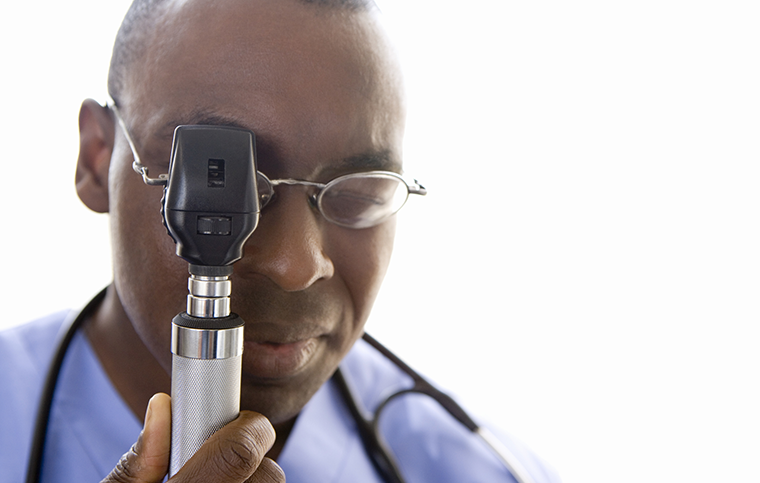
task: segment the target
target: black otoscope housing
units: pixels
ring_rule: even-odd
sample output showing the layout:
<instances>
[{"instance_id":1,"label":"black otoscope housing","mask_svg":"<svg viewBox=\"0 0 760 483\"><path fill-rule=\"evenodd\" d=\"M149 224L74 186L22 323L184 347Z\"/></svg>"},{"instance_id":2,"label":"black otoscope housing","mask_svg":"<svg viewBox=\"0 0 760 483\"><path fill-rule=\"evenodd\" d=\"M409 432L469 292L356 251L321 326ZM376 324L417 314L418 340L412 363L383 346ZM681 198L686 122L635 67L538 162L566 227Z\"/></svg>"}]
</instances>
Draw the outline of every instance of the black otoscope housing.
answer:
<instances>
[{"instance_id":1,"label":"black otoscope housing","mask_svg":"<svg viewBox=\"0 0 760 483\"><path fill-rule=\"evenodd\" d=\"M259 214L259 202L256 183L255 138L251 131L228 127L191 125L177 127L174 136L169 180L165 189L162 212L167 230L176 243L176 254L193 265L210 266L224 266L229 265L241 258L245 242L257 226Z\"/></svg>"},{"instance_id":2,"label":"black otoscope housing","mask_svg":"<svg viewBox=\"0 0 760 483\"><path fill-rule=\"evenodd\" d=\"M232 264L242 257L244 244L257 226L260 207L256 182L255 137L251 131L228 127L195 125L177 127L175 131L168 179L162 202L162 212L167 230L176 243L176 254L189 262L187 311L176 316L172 322L172 432L170 464L170 476L174 476L210 435L238 416L240 403L244 322L230 310Z\"/></svg>"}]
</instances>

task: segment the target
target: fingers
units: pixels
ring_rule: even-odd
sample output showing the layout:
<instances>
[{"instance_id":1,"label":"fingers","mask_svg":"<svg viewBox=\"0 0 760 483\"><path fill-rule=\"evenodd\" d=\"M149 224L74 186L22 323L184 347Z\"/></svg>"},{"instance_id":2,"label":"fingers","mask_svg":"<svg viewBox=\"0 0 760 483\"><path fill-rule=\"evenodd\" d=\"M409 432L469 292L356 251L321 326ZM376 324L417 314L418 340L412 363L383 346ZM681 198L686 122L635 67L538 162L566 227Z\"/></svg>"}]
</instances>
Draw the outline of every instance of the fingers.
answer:
<instances>
[{"instance_id":1,"label":"fingers","mask_svg":"<svg viewBox=\"0 0 760 483\"><path fill-rule=\"evenodd\" d=\"M284 473L274 461L264 457L275 441L275 433L269 421L258 413L243 411L239 417L210 437L198 451L170 481L175 482L189 482L194 481L214 483L240 483L247 482L264 483L285 481Z\"/></svg>"},{"instance_id":2,"label":"fingers","mask_svg":"<svg viewBox=\"0 0 760 483\"><path fill-rule=\"evenodd\" d=\"M116 467L102 483L160 483L168 471L170 448L171 409L170 396L160 393L153 396L150 401L146 413L144 428L139 437L137 442L121 459Z\"/></svg>"},{"instance_id":3,"label":"fingers","mask_svg":"<svg viewBox=\"0 0 760 483\"><path fill-rule=\"evenodd\" d=\"M170 481L174 483L188 482L221 483L282 483L286 480L282 469L272 460L264 456L275 442L275 433L269 421L258 413L243 411L239 417L210 437L198 451ZM116 467L102 483L161 483L168 472L171 440L171 401L168 395L158 393L150 400L143 429L136 444L121 459Z\"/></svg>"},{"instance_id":4,"label":"fingers","mask_svg":"<svg viewBox=\"0 0 760 483\"><path fill-rule=\"evenodd\" d=\"M286 479L283 471L278 464L269 458L265 457L260 464L253 476L246 481L246 483L285 483Z\"/></svg>"}]
</instances>

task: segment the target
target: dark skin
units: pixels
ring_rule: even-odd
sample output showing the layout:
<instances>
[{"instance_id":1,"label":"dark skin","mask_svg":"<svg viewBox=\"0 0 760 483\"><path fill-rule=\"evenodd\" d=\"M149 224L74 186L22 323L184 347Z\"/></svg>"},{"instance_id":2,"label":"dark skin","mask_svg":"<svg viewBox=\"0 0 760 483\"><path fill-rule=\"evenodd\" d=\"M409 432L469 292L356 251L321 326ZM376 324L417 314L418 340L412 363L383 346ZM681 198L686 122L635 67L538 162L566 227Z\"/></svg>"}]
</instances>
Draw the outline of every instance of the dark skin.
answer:
<instances>
[{"instance_id":1,"label":"dark skin","mask_svg":"<svg viewBox=\"0 0 760 483\"><path fill-rule=\"evenodd\" d=\"M272 178L287 177L324 182L344 173L377 169L400 171L403 112L397 70L373 15L331 10L283 0L232 0L225 2L178 2L167 9L157 29L144 33L151 48L131 66L117 101L143 160L154 176L167 170L172 131L175 125L209 123L242 126L256 132L259 169ZM246 245L244 258L234 265L232 309L246 321L241 416L213 438L172 481L281 481L281 473L273 461L281 452L299 411L327 379L360 336L390 259L395 225L392 220L371 228L354 231L328 223L308 202L305 187L284 187L263 214L257 230ZM168 465L169 407L167 393L170 387L170 320L184 309L188 264L174 255L174 245L163 229L158 208L162 190L145 185L131 167L132 154L110 111L88 99L80 112L80 155L77 173L77 190L84 203L93 210L111 214L114 280L103 303L88 323L87 334L109 377L132 411L141 418L150 399L150 410L136 452L126 454L109 481L161 481Z\"/></svg>"}]
</instances>

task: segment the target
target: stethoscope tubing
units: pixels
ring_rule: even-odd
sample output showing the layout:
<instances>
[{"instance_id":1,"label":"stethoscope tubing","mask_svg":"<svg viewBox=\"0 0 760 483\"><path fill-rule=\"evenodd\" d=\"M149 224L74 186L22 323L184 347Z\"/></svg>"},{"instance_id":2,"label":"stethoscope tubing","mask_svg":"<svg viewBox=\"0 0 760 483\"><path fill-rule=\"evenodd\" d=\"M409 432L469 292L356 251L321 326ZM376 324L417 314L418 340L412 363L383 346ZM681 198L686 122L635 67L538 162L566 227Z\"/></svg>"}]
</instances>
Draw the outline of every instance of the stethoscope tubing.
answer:
<instances>
[{"instance_id":1,"label":"stethoscope tubing","mask_svg":"<svg viewBox=\"0 0 760 483\"><path fill-rule=\"evenodd\" d=\"M486 428L477 424L464 409L449 396L435 387L392 352L365 332L363 339L375 349L392 362L412 379L413 383L412 387L397 392L386 398L376 409L374 417L369 416L368 412L360 407L356 393L338 368L333 378L357 424L366 452L376 468L388 483L405 483L396 461L386 443L380 435L377 414L394 399L406 394L415 393L425 394L435 400L453 417L482 440L502 462L518 483L534 483L533 479L515 455L497 438Z\"/></svg>"},{"instance_id":2,"label":"stethoscope tubing","mask_svg":"<svg viewBox=\"0 0 760 483\"><path fill-rule=\"evenodd\" d=\"M32 438L32 444L27 469L26 483L36 483L40 481L44 449L50 414L60 371L68 348L77 331L88 317L98 306L106 295L107 289L103 289L78 313L72 313L63 323L58 334L53 357L49 366L38 406Z\"/></svg>"},{"instance_id":3,"label":"stethoscope tubing","mask_svg":"<svg viewBox=\"0 0 760 483\"><path fill-rule=\"evenodd\" d=\"M26 483L36 483L40 481L45 444L50 414L60 371L69 346L78 330L104 299L107 289L102 289L80 312L70 315L62 325L58 333L54 354L47 372L36 415L31 448L27 468ZM412 392L425 394L433 398L456 419L485 442L502 461L518 483L534 483L533 480L511 451L486 429L481 427L450 397L437 389L394 354L368 334L364 333L363 339L411 377L414 383L413 387L393 394L378 407L378 412L391 401L397 397ZM351 415L355 421L366 452L376 470L387 483L405 483L392 452L380 436L376 418L371 417L359 404L357 395L339 368L335 373L333 378Z\"/></svg>"}]
</instances>

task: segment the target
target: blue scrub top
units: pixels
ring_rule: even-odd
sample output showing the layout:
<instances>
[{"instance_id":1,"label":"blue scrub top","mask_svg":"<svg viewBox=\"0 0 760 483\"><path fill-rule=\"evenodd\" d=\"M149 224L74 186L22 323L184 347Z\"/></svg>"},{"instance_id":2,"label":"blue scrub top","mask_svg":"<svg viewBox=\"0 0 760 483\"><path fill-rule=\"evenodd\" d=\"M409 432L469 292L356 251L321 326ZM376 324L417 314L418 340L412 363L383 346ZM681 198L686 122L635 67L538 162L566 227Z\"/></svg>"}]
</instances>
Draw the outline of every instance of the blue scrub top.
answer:
<instances>
[{"instance_id":1,"label":"blue scrub top","mask_svg":"<svg viewBox=\"0 0 760 483\"><path fill-rule=\"evenodd\" d=\"M84 334L80 332L73 339L62 368L51 414L42 473L44 482L98 482L107 475L138 437L141 425L111 384ZM407 482L514 482L502 464L482 442L428 398L408 397L390 413L386 433ZM24 481L36 409L57 333L68 313L58 313L44 319L0 333L0 383L3 393L0 403L0 483ZM333 383L328 381L314 396L300 414L278 461L290 483L341 482L381 482L365 452L353 421ZM360 395L364 407L373 410L390 394L411 384L409 378L363 341L359 341L342 363L342 370ZM514 439L502 436L502 442L515 454L537 483L560 481L554 472Z\"/></svg>"}]
</instances>

